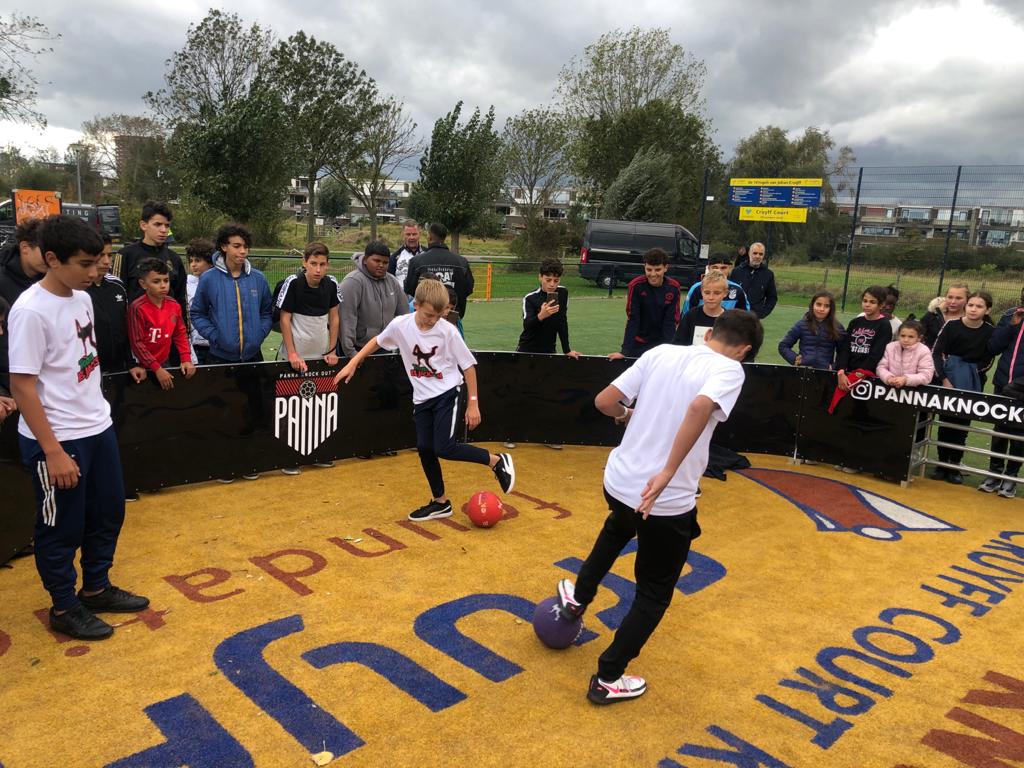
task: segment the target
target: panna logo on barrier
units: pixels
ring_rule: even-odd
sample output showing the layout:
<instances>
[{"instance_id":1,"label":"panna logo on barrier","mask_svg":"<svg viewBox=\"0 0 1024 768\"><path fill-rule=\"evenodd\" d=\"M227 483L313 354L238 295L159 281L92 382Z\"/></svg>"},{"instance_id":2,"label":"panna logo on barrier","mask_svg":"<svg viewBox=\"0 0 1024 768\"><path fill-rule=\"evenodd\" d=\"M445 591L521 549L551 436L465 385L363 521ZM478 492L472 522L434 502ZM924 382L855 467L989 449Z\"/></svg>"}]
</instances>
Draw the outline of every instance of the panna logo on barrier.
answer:
<instances>
[{"instance_id":1,"label":"panna logo on barrier","mask_svg":"<svg viewBox=\"0 0 1024 768\"><path fill-rule=\"evenodd\" d=\"M1024 407L1004 398L994 397L957 390L939 389L935 387L921 388L891 388L872 380L861 380L850 391L850 396L857 401L875 401L882 400L940 412L945 414L1024 425Z\"/></svg>"},{"instance_id":2,"label":"panna logo on barrier","mask_svg":"<svg viewBox=\"0 0 1024 768\"><path fill-rule=\"evenodd\" d=\"M338 428L338 396L331 375L318 375L286 374L279 377L275 385L275 437L282 439L294 450L305 456L311 453Z\"/></svg>"}]
</instances>

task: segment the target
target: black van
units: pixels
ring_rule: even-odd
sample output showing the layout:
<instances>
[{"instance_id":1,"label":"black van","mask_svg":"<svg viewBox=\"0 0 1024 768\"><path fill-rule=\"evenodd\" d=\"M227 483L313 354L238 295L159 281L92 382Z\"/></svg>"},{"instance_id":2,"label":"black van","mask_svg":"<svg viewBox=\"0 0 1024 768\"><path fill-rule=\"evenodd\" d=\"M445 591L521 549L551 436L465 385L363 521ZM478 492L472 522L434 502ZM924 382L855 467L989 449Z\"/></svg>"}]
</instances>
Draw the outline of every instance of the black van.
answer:
<instances>
[{"instance_id":1,"label":"black van","mask_svg":"<svg viewBox=\"0 0 1024 768\"><path fill-rule=\"evenodd\" d=\"M596 282L599 287L608 288L614 285L624 286L634 278L644 274L643 254L651 248L658 247L665 251L669 258L668 276L677 279L685 290L700 278L706 265L699 257L700 250L695 237L685 228L676 224L592 219L587 222L579 263L580 277Z\"/></svg>"}]
</instances>

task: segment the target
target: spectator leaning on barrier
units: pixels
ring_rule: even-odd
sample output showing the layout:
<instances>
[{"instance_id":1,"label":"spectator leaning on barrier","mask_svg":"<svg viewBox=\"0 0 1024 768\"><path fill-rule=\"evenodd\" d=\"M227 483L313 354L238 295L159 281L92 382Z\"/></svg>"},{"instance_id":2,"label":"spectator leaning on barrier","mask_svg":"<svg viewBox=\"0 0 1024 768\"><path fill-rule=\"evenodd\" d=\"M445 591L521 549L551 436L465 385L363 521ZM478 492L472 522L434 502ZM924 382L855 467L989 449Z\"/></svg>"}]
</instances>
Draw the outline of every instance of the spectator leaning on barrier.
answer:
<instances>
[{"instance_id":1,"label":"spectator leaning on barrier","mask_svg":"<svg viewBox=\"0 0 1024 768\"><path fill-rule=\"evenodd\" d=\"M339 291L341 319L341 349L344 356L351 358L372 338L380 334L395 317L407 314L409 310L407 298L402 285L396 276L388 272L390 254L386 245L380 241L372 241L366 245L364 252L355 269L345 276L341 283Z\"/></svg>"},{"instance_id":2,"label":"spectator leaning on barrier","mask_svg":"<svg viewBox=\"0 0 1024 768\"><path fill-rule=\"evenodd\" d=\"M303 372L307 370L306 359L322 359L332 366L338 363L336 352L339 333L339 289L336 280L327 273L329 262L329 251L325 243L313 242L305 247L303 255L303 272L287 276L276 297L276 305L280 312L282 343L278 355L278 360L287 360L295 371Z\"/></svg>"},{"instance_id":3,"label":"spectator leaning on barrier","mask_svg":"<svg viewBox=\"0 0 1024 768\"><path fill-rule=\"evenodd\" d=\"M184 308L188 304L186 273L184 266L179 255L170 249L167 244L170 233L170 224L174 214L165 202L147 201L142 207L139 225L143 235L141 239L127 245L121 250L120 277L128 292L128 301L132 302L143 293L138 281L139 276L136 272L136 265L143 259L150 257L158 258L167 263L170 279L170 296Z\"/></svg>"},{"instance_id":4,"label":"spectator leaning on barrier","mask_svg":"<svg viewBox=\"0 0 1024 768\"><path fill-rule=\"evenodd\" d=\"M994 331L988 315L992 305L992 296L983 290L971 294L966 304L964 317L949 322L940 333L933 351L936 377L944 387L981 392L985 382L985 372L991 364L993 356L989 349L989 342ZM964 430L951 427L938 427L938 441L963 446L968 435ZM963 449L938 446L937 451L939 460L951 464L960 464L963 456ZM933 477L958 485L963 483L963 477L959 469L936 467ZM968 426L971 420L945 415L942 420L950 424Z\"/></svg>"},{"instance_id":5,"label":"spectator leaning on barrier","mask_svg":"<svg viewBox=\"0 0 1024 768\"><path fill-rule=\"evenodd\" d=\"M10 393L9 384L6 373L0 379L0 423L17 410L17 405ZM6 343L7 331L7 319L10 307L6 300L0 297L0 342Z\"/></svg>"},{"instance_id":6,"label":"spectator leaning on barrier","mask_svg":"<svg viewBox=\"0 0 1024 768\"><path fill-rule=\"evenodd\" d=\"M127 290L119 278L110 273L112 259L111 252L112 248L110 235L102 234L103 249L97 262L96 278L87 290L93 303L97 347L103 373L123 372L133 364L129 340L127 315L128 309Z\"/></svg>"},{"instance_id":7,"label":"spectator leaning on barrier","mask_svg":"<svg viewBox=\"0 0 1024 768\"><path fill-rule=\"evenodd\" d=\"M145 292L131 303L128 314L129 336L134 356L143 369L153 372L157 381L164 390L172 390L174 377L166 368L180 366L182 375L187 379L192 377L195 372L182 308L169 294L169 276L166 263L156 258L141 260L134 269Z\"/></svg>"},{"instance_id":8,"label":"spectator leaning on barrier","mask_svg":"<svg viewBox=\"0 0 1024 768\"><path fill-rule=\"evenodd\" d=\"M778 346L779 353L790 365L803 366L825 370L833 370L837 349L843 342L845 330L836 317L835 297L829 291L819 291L811 299L807 313L791 327ZM799 340L799 353L793 352L793 347Z\"/></svg>"},{"instance_id":9,"label":"spectator leaning on barrier","mask_svg":"<svg viewBox=\"0 0 1024 768\"><path fill-rule=\"evenodd\" d=\"M545 354L554 354L556 350L556 340L560 342L563 354L578 360L579 354L570 348L568 326L568 289L559 284L564 270L561 260L549 258L540 262L538 278L540 285L536 290L524 296L522 305L523 319L523 329L516 348L517 352Z\"/></svg>"},{"instance_id":10,"label":"spectator leaning on barrier","mask_svg":"<svg viewBox=\"0 0 1024 768\"><path fill-rule=\"evenodd\" d=\"M625 357L638 357L644 352L661 344L672 342L680 316L679 302L682 289L677 280L667 277L668 259L666 252L659 248L651 248L643 256L645 274L633 279L627 287L626 308L627 321L620 352L610 354L608 359L621 359Z\"/></svg>"},{"instance_id":11,"label":"spectator leaning on barrier","mask_svg":"<svg viewBox=\"0 0 1024 768\"><path fill-rule=\"evenodd\" d=\"M0 297L9 309L28 287L42 279L47 269L46 263L39 246L39 232L42 220L32 219L17 226L13 243L0 250ZM9 401L10 410L14 410L10 392L8 357L9 335L5 334L0 337L0 396Z\"/></svg>"},{"instance_id":12,"label":"spectator leaning on barrier","mask_svg":"<svg viewBox=\"0 0 1024 768\"><path fill-rule=\"evenodd\" d=\"M461 318L465 317L468 296L472 294L474 286L474 278L467 259L451 252L445 242L449 232L443 224L435 222L428 227L428 249L409 260L407 274L403 284L404 292L411 297L416 294L416 287L421 279L431 277L456 290L459 302L457 308Z\"/></svg>"},{"instance_id":13,"label":"spectator leaning on barrier","mask_svg":"<svg viewBox=\"0 0 1024 768\"><path fill-rule=\"evenodd\" d=\"M408 273L408 262L422 251L420 243L420 232L418 223L414 220L409 219L404 222L402 231L403 245L390 254L387 271L398 279L399 283L404 286L405 280Z\"/></svg>"},{"instance_id":14,"label":"spectator leaning on barrier","mask_svg":"<svg viewBox=\"0 0 1024 768\"><path fill-rule=\"evenodd\" d=\"M746 295L750 308L759 318L763 319L770 315L778 301L777 291L774 273L765 265L765 246L759 242L755 242L750 246L747 262L740 265L733 270L732 275L733 281L739 284Z\"/></svg>"},{"instance_id":15,"label":"spectator leaning on barrier","mask_svg":"<svg viewBox=\"0 0 1024 768\"><path fill-rule=\"evenodd\" d=\"M187 291L188 303L185 308L187 316L190 311L191 304L198 289L199 278L205 272L213 267L213 257L214 245L212 241L204 238L194 238L187 244L186 251L190 273L187 277ZM209 342L190 324L192 330L190 339L194 356L194 362L198 365L204 365L209 352Z\"/></svg>"},{"instance_id":16,"label":"spectator leaning on barrier","mask_svg":"<svg viewBox=\"0 0 1024 768\"><path fill-rule=\"evenodd\" d=\"M750 304L742 287L733 280L728 280L728 287L728 291L722 305L725 310L738 309L751 310ZM710 256L706 272L717 271L722 272L728 279L732 268L730 257L723 253L715 253ZM701 292L701 282L697 281L690 288L681 307L681 313L685 313L701 303L702 299Z\"/></svg>"},{"instance_id":17,"label":"spectator leaning on barrier","mask_svg":"<svg viewBox=\"0 0 1024 768\"><path fill-rule=\"evenodd\" d=\"M1014 398L1019 401L1024 401L1024 309L1024 290L1022 290L1018 306L1010 308L1003 314L988 343L989 352L1002 355L993 376L993 389L995 394ZM990 450L994 453L1008 454L1019 458L1024 457L1024 429L1021 425L1003 422L996 424L995 429L999 432L1022 435L1020 440L1011 440L993 436ZM988 478L979 485L978 490L985 492L996 492L1004 498L1014 498L1016 494L1016 482ZM994 456L990 458L990 471L1016 477L1021 467L1021 462Z\"/></svg>"},{"instance_id":18,"label":"spectator leaning on barrier","mask_svg":"<svg viewBox=\"0 0 1024 768\"><path fill-rule=\"evenodd\" d=\"M209 341L210 347L207 364L263 361L261 346L272 327L272 302L269 285L263 274L252 267L248 260L248 253L252 238L249 230L239 224L225 224L217 231L213 260L214 268L207 271L201 276L195 298L191 306L191 314L197 330Z\"/></svg>"},{"instance_id":19,"label":"spectator leaning on barrier","mask_svg":"<svg viewBox=\"0 0 1024 768\"><path fill-rule=\"evenodd\" d=\"M940 299L938 306L933 308L929 304L929 310L921 320L925 329L924 344L934 350L935 342L946 323L963 317L965 307L970 291L968 284L964 282L953 282L948 287L944 299Z\"/></svg>"}]
</instances>

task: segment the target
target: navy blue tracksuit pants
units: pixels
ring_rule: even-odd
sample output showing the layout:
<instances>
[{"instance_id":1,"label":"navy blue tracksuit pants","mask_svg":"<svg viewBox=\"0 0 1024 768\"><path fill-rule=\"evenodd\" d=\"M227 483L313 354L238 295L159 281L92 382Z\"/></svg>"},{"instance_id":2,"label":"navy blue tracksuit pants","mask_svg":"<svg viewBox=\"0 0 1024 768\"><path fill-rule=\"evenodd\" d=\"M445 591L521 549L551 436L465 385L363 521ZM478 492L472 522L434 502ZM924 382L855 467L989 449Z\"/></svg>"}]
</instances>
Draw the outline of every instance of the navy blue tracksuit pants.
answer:
<instances>
[{"instance_id":1,"label":"navy blue tracksuit pants","mask_svg":"<svg viewBox=\"0 0 1024 768\"><path fill-rule=\"evenodd\" d=\"M50 482L44 453L37 441L18 435L24 464L31 474L37 502L37 512L34 534L35 562L44 587L50 593L54 608L59 611L70 610L79 603L76 593L77 573L75 567L76 551L80 549L84 589L88 591L102 590L111 585L108 577L125 513L125 500L122 471L116 434L112 426L94 436L61 442L62 447L78 465L81 475L73 489L61 490Z\"/></svg>"},{"instance_id":2,"label":"navy blue tracksuit pants","mask_svg":"<svg viewBox=\"0 0 1024 768\"><path fill-rule=\"evenodd\" d=\"M454 435L458 419L460 387L454 387L444 393L414 406L414 419L416 427L417 447L423 470L429 483L433 499L445 496L445 486L439 458L489 465L490 453L482 448L458 442Z\"/></svg>"}]
</instances>

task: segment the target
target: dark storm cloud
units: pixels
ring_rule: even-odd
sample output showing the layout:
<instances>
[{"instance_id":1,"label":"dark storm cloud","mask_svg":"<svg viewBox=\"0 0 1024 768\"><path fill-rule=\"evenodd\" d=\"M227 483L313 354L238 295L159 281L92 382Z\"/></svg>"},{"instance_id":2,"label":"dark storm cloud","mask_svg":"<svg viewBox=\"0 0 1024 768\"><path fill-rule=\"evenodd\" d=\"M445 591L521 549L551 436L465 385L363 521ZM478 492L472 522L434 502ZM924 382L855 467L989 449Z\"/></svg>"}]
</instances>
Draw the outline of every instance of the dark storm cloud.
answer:
<instances>
[{"instance_id":1,"label":"dark storm cloud","mask_svg":"<svg viewBox=\"0 0 1024 768\"><path fill-rule=\"evenodd\" d=\"M728 0L714 4L637 0L624 4L594 0L565 4L513 0L493 6L456 0L326 3L310 0L286 3L260 0L222 4L284 37L299 29L333 43L377 80L380 89L403 100L426 138L436 120L462 99L465 111L495 105L499 130L508 115L552 100L560 69L605 31L636 25L670 27L673 39L708 65L705 98L724 157L729 158L737 141L768 122L794 131L812 125L829 128L838 144L851 143L861 163L1024 162L1016 138L1024 115L1018 95L1021 71L969 53L936 67L898 67L879 75L868 55L879 31L914 8L935 8L950 4L787 0L771 3ZM40 18L63 36L52 53L36 62L40 80L52 83L41 90L40 106L53 125L74 128L97 113L143 112L142 93L161 87L165 60L183 44L188 24L200 21L206 6L153 6L143 15L128 1L88 6L53 0ZM990 3L1007 14L1004 23L1024 25L1024 11L1019 0Z\"/></svg>"}]
</instances>

